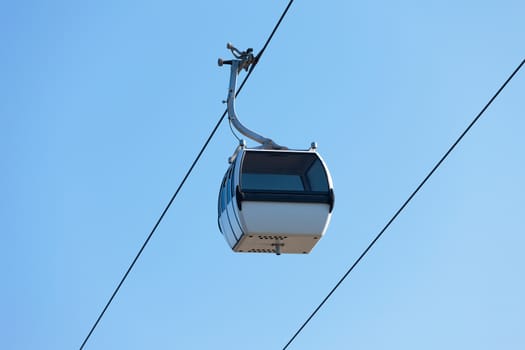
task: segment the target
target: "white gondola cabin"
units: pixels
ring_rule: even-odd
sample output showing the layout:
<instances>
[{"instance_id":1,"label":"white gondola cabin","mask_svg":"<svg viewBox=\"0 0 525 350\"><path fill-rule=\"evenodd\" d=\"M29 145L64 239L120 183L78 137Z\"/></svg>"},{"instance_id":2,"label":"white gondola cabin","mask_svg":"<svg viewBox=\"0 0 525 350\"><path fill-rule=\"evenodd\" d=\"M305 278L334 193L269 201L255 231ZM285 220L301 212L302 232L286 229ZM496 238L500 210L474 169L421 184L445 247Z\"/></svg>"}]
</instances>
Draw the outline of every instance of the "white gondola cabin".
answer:
<instances>
[{"instance_id":1,"label":"white gondola cabin","mask_svg":"<svg viewBox=\"0 0 525 350\"><path fill-rule=\"evenodd\" d=\"M322 159L314 149L306 151L251 149L242 148L237 154L222 180L218 204L220 230L233 250L239 252L294 253L309 253L314 246L323 235L329 223L334 203L334 196L331 177Z\"/></svg>"}]
</instances>

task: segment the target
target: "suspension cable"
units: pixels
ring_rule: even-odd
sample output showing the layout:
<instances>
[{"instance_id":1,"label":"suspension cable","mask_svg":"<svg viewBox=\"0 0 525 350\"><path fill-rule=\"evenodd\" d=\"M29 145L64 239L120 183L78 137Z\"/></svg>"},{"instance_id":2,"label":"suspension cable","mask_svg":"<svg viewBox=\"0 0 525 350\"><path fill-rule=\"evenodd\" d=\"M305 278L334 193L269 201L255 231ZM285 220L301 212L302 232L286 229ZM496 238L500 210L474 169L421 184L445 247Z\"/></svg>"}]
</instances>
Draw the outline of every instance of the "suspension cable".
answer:
<instances>
[{"instance_id":1,"label":"suspension cable","mask_svg":"<svg viewBox=\"0 0 525 350\"><path fill-rule=\"evenodd\" d=\"M225 110L213 129L192 163L181 182L164 209L154 225L151 231L147 237L133 260L104 307L79 348L82 350L93 333L102 318L123 284L152 237L161 222L191 173L213 137L228 112ZM292 4L294 0L290 0L273 29L251 67L236 93L238 95L253 71L260 58L270 43L273 37Z\"/></svg>"},{"instance_id":2,"label":"suspension cable","mask_svg":"<svg viewBox=\"0 0 525 350\"><path fill-rule=\"evenodd\" d=\"M332 295L352 271L381 237L383 234L405 208L413 198L441 165L449 155L480 118L487 109L522 67L525 63L525 58L517 67L477 115L432 169L423 180L410 195L408 198L395 213L387 223L356 260L321 302L309 316L291 338L283 348L282 350L286 350L288 347L323 306Z\"/></svg>"}]
</instances>

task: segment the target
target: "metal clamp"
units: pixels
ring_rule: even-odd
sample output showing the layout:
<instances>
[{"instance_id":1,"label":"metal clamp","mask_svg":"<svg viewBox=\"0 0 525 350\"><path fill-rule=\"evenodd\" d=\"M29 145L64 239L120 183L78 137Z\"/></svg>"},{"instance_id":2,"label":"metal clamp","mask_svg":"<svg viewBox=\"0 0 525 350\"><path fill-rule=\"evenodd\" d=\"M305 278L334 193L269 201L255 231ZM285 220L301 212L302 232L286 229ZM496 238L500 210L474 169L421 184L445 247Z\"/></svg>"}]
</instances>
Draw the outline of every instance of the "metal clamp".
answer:
<instances>
[{"instance_id":1,"label":"metal clamp","mask_svg":"<svg viewBox=\"0 0 525 350\"><path fill-rule=\"evenodd\" d=\"M237 74L243 69L247 72L251 64L255 64L255 58L253 54L253 49L249 48L245 51L241 51L234 47L231 43L227 43L227 49L229 49L236 58L240 61L237 68ZM223 60L222 58L218 58L218 66L223 66L224 64L228 65L232 65L234 60Z\"/></svg>"}]
</instances>

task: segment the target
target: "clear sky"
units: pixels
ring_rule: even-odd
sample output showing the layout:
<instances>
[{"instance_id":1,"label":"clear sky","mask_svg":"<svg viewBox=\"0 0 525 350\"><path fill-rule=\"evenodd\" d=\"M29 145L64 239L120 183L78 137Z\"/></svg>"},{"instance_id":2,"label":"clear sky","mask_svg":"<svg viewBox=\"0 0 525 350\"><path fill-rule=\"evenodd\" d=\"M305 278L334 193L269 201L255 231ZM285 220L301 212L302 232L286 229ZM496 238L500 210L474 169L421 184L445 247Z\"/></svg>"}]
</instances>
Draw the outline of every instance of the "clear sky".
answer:
<instances>
[{"instance_id":1,"label":"clear sky","mask_svg":"<svg viewBox=\"0 0 525 350\"><path fill-rule=\"evenodd\" d=\"M253 255L233 253L217 229L216 205L219 185L237 142L224 122L88 343L85 349L281 349L292 335L525 56L525 1L415 1L296 1L238 99L237 106L241 120L251 128L291 148L306 148L315 140L332 173L336 197L332 222L325 236L309 255ZM225 108L229 70L216 64L217 57L230 58L224 46L229 40L238 47L260 49L288 1L5 1L0 3L0 143L1 155L0 218L1 228L0 349L77 349ZM518 74L445 163L288 349L523 349L525 345L525 231L523 223L525 208L525 70Z\"/></svg>"}]
</instances>

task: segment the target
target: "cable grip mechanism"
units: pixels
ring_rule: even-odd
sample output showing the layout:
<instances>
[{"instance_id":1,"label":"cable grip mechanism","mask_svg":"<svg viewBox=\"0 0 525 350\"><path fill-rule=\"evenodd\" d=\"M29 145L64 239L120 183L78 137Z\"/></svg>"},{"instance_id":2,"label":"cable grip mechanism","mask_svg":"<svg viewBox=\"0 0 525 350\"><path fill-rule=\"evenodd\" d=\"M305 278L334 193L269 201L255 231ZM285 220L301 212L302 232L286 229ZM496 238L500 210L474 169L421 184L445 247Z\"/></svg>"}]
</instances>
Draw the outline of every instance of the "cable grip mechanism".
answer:
<instances>
[{"instance_id":1,"label":"cable grip mechanism","mask_svg":"<svg viewBox=\"0 0 525 350\"><path fill-rule=\"evenodd\" d=\"M234 47L231 43L227 43L227 50L228 48L239 62L237 68L237 75L243 69L247 72L251 64L255 64L255 58L253 54L253 49L249 48L245 51L241 51ZM228 65L232 65L234 60L224 60L220 57L218 60L218 65L223 66L224 64Z\"/></svg>"}]
</instances>

